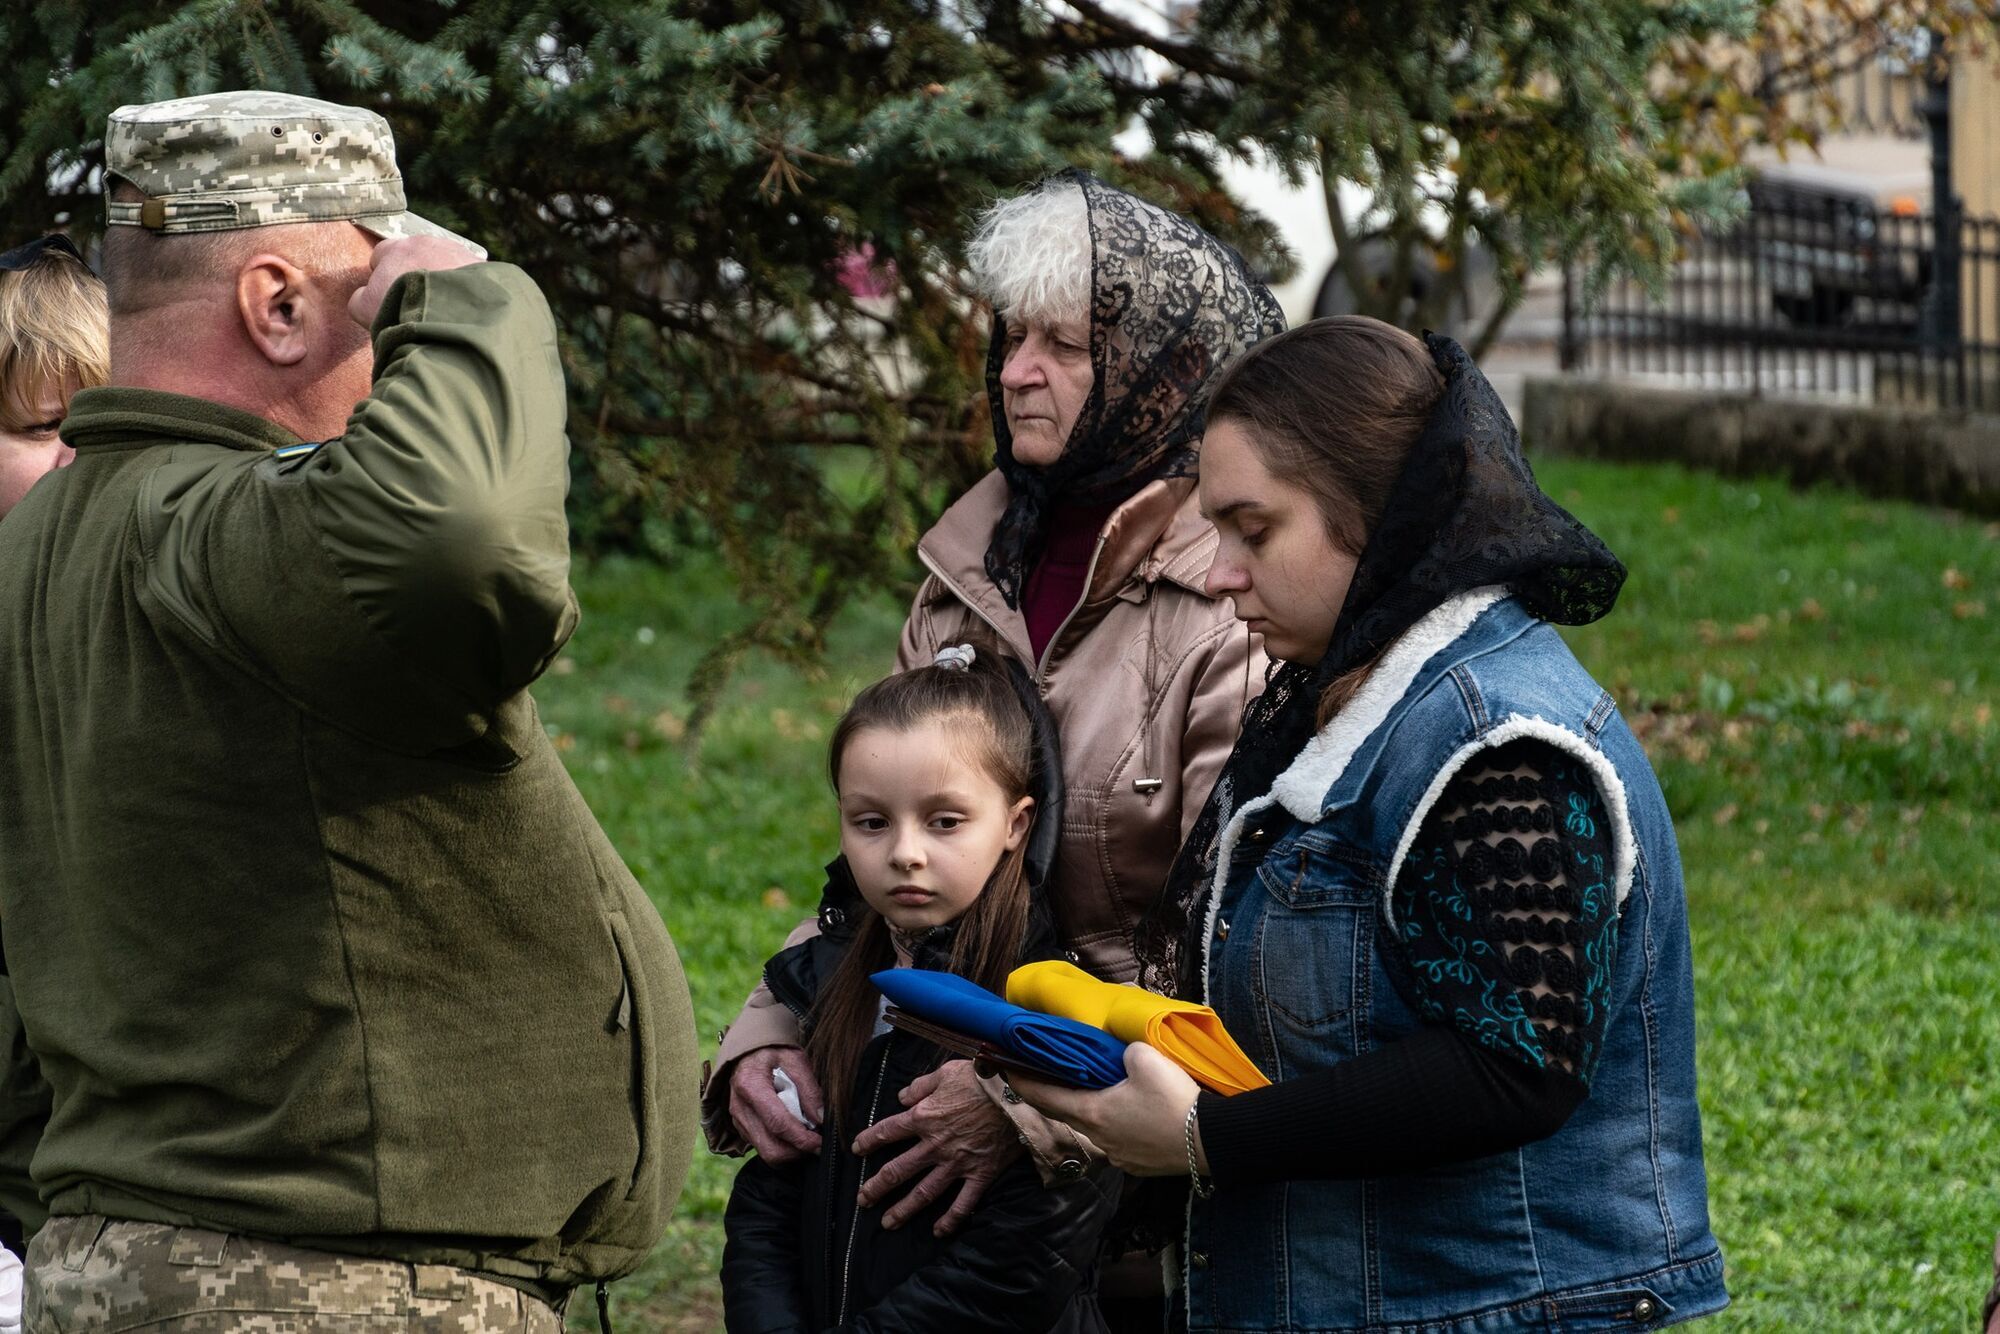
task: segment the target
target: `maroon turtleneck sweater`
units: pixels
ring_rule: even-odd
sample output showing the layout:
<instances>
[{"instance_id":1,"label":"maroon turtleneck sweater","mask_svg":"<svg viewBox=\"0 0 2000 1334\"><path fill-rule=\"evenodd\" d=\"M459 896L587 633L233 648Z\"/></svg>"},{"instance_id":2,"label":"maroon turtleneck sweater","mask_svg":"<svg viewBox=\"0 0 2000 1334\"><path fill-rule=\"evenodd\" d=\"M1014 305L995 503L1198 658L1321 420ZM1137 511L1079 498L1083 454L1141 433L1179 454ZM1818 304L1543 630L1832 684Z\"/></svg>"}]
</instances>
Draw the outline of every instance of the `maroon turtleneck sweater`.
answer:
<instances>
[{"instance_id":1,"label":"maroon turtleneck sweater","mask_svg":"<svg viewBox=\"0 0 2000 1334\"><path fill-rule=\"evenodd\" d=\"M1047 515L1048 531L1043 551L1027 578L1021 606L1037 666L1051 640L1084 596L1098 536L1117 506L1052 506Z\"/></svg>"}]
</instances>

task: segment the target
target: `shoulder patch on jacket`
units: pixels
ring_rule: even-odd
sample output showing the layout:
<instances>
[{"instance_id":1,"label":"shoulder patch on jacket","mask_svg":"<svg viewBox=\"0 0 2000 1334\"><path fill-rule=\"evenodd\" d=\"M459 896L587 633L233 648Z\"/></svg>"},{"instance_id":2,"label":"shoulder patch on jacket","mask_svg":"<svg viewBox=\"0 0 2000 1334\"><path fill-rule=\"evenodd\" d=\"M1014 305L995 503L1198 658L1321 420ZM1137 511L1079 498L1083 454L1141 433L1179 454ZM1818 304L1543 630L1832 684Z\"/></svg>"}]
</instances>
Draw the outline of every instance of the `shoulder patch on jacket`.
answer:
<instances>
[{"instance_id":1,"label":"shoulder patch on jacket","mask_svg":"<svg viewBox=\"0 0 2000 1334\"><path fill-rule=\"evenodd\" d=\"M288 472L318 452L328 441L306 442L276 448L271 451L272 460L277 464L280 471Z\"/></svg>"}]
</instances>

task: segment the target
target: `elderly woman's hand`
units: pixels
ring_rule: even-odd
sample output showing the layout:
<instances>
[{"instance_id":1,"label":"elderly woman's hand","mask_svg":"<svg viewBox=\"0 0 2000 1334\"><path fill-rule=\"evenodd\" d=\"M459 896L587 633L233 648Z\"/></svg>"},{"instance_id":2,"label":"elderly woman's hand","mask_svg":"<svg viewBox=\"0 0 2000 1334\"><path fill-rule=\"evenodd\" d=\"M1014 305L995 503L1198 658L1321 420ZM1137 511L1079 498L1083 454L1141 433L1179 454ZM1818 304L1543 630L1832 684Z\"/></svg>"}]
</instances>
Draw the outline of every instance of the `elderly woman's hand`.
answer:
<instances>
[{"instance_id":1,"label":"elderly woman's hand","mask_svg":"<svg viewBox=\"0 0 2000 1334\"><path fill-rule=\"evenodd\" d=\"M1101 1091L1081 1091L1011 1073L1007 1081L1025 1101L1051 1119L1062 1121L1091 1140L1117 1168L1136 1176L1171 1176L1189 1171L1186 1137L1186 1118L1201 1089L1178 1065L1145 1043L1131 1043L1124 1054L1128 1079ZM1195 1150L1198 1166L1206 1175L1207 1165L1197 1130Z\"/></svg>"},{"instance_id":2,"label":"elderly woman's hand","mask_svg":"<svg viewBox=\"0 0 2000 1334\"><path fill-rule=\"evenodd\" d=\"M979 1085L970 1061L956 1060L914 1081L898 1095L907 1111L881 1121L861 1133L852 1144L855 1154L865 1156L889 1144L914 1138L917 1142L870 1175L859 1192L859 1204L874 1208L911 1180L917 1183L881 1217L882 1227L891 1230L901 1226L956 1186L957 1192L949 1209L934 1226L934 1236L945 1237L957 1229L970 1214L987 1187L1025 1150L1010 1122Z\"/></svg>"}]
</instances>

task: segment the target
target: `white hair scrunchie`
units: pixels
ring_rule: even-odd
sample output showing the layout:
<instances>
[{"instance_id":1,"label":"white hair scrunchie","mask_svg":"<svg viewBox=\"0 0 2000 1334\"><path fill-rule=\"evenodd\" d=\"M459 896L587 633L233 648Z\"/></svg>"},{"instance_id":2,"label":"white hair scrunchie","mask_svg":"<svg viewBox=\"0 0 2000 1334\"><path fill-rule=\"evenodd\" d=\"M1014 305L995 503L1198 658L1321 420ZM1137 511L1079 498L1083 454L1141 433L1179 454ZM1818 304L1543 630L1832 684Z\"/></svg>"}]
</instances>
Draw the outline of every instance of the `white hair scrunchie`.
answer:
<instances>
[{"instance_id":1,"label":"white hair scrunchie","mask_svg":"<svg viewBox=\"0 0 2000 1334\"><path fill-rule=\"evenodd\" d=\"M950 671L968 672L975 659L975 650L969 643L943 647L936 653L933 666Z\"/></svg>"}]
</instances>

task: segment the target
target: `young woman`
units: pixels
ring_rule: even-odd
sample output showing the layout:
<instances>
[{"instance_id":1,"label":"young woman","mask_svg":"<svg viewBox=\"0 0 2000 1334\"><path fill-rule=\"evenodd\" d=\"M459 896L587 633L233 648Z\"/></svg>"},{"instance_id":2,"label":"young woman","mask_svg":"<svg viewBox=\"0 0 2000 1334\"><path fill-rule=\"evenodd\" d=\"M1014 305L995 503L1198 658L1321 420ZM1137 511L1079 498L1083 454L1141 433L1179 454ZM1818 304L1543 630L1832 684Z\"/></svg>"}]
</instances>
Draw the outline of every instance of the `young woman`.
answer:
<instances>
[{"instance_id":1,"label":"young woman","mask_svg":"<svg viewBox=\"0 0 2000 1334\"><path fill-rule=\"evenodd\" d=\"M860 694L834 731L829 762L841 816L841 858L831 867L825 907L839 914L828 930L777 955L764 970L768 989L798 1018L827 1111L818 1154L783 1164L753 1158L739 1173L727 1212L723 1278L728 1328L735 1334L839 1330L1100 1331L1090 1279L1101 1232L1115 1202L1118 1174L1107 1169L1047 1190L1024 1160L1001 1175L952 1239L933 1235L941 1204L919 1218L925 1225L890 1231L857 1197L878 1159L850 1148L858 1132L901 1109L900 1090L944 1062L943 1051L881 1022L882 1001L870 974L897 965L947 970L999 992L1017 964L1057 952L1038 890L1054 841L1029 846L1038 819L1052 832L1061 815L1053 732L1026 675L987 650L959 644L940 651L936 664L888 678Z\"/></svg>"},{"instance_id":2,"label":"young woman","mask_svg":"<svg viewBox=\"0 0 2000 1334\"><path fill-rule=\"evenodd\" d=\"M1713 1312L1726 1304L1720 1251L1709 1229L1694 1072L1694 1012L1685 900L1669 814L1642 749L1548 622L1586 623L1610 611L1625 571L1595 537L1538 491L1501 403L1455 342L1416 339L1369 319L1319 320L1254 349L1215 388L1203 454L1201 501L1222 536L1208 579L1280 661L1138 942L1145 982L1209 1001L1275 1084L1227 1100L1203 1093L1155 1052L1134 1046L1126 1083L1089 1095L1013 1080L1028 1100L1086 1134L1124 1169L1188 1181L1181 1315L1190 1329L1503 1331L1649 1328Z\"/></svg>"}]
</instances>

